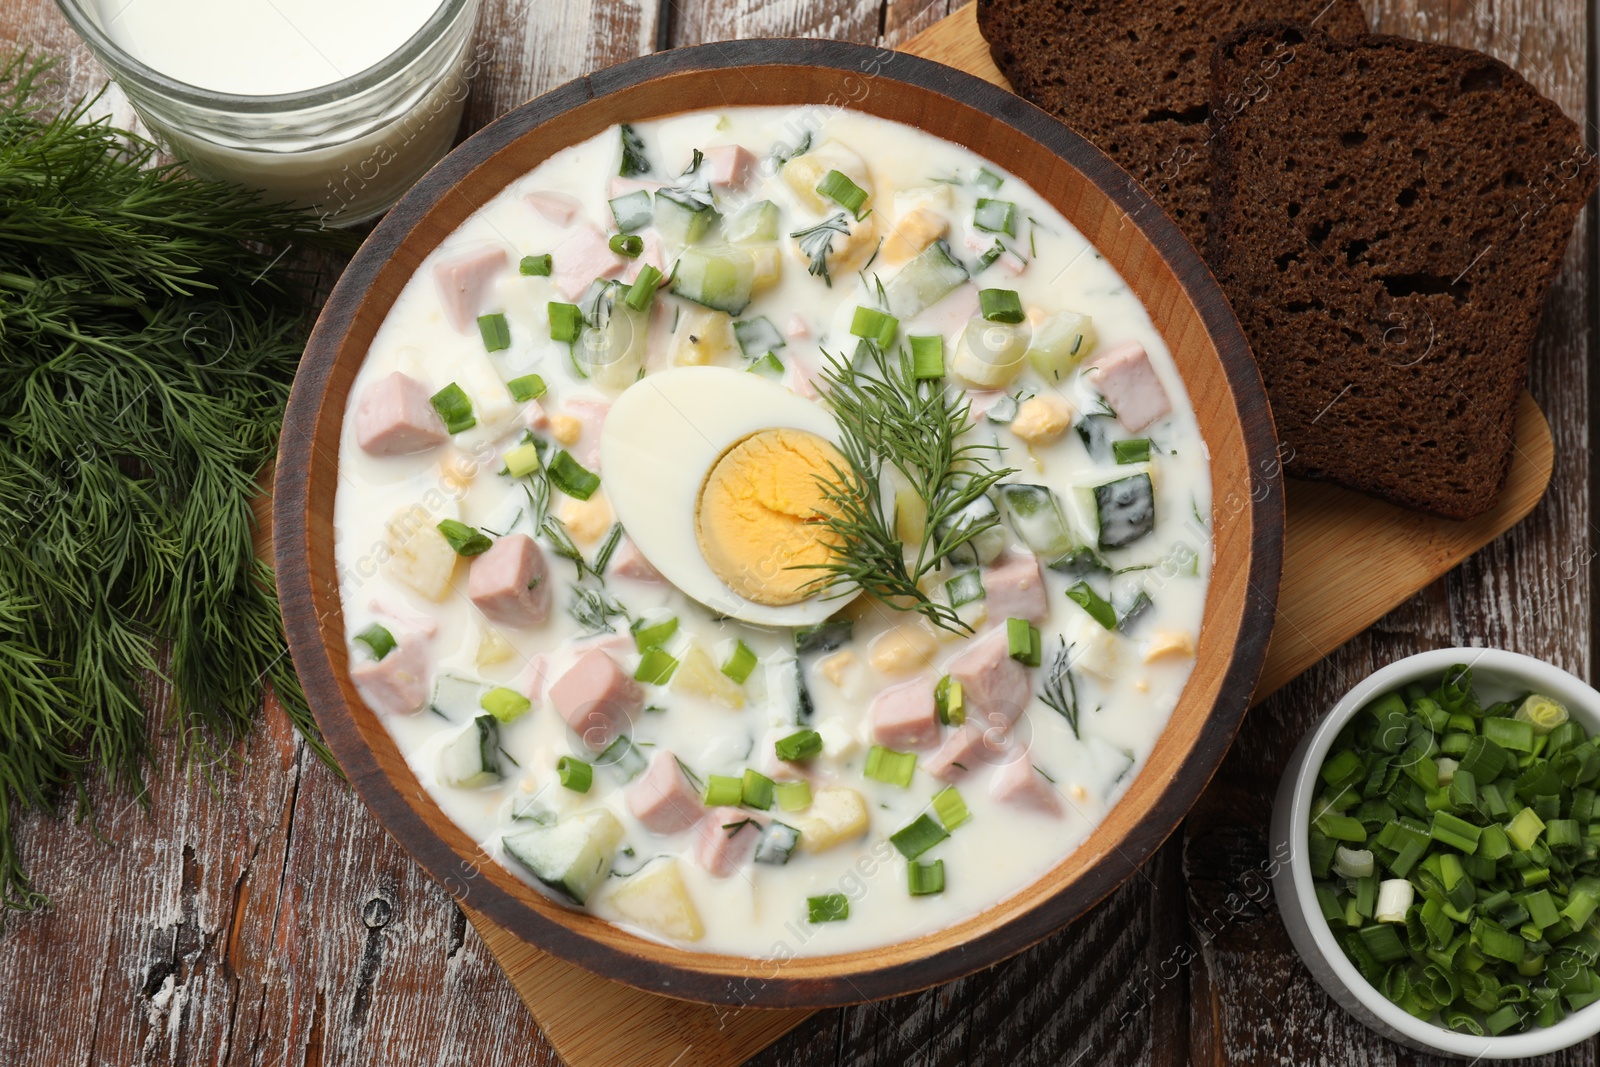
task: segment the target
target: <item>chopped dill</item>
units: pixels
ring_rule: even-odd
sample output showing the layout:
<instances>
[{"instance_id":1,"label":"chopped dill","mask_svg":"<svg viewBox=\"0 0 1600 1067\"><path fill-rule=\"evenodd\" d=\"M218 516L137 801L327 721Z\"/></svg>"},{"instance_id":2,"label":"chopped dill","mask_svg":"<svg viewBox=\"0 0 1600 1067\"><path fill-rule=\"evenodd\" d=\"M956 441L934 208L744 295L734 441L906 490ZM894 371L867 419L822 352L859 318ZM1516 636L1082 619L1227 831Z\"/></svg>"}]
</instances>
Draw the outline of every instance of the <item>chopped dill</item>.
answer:
<instances>
[{"instance_id":1,"label":"chopped dill","mask_svg":"<svg viewBox=\"0 0 1600 1067\"><path fill-rule=\"evenodd\" d=\"M811 275L822 277L827 285L832 288L827 258L832 249L832 242L835 234L849 235L850 230L847 212L839 211L815 226L792 233L790 237L798 241L802 253L809 261L808 271Z\"/></svg>"}]
</instances>

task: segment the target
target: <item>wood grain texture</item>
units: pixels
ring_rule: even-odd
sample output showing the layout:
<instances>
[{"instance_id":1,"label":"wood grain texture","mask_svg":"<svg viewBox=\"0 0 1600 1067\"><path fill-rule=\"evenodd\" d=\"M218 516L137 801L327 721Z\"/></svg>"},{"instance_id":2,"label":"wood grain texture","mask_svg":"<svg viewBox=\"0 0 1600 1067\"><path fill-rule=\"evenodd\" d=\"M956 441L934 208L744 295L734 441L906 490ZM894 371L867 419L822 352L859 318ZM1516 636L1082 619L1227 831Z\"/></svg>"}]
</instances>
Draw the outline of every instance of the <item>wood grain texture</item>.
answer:
<instances>
[{"instance_id":1,"label":"wood grain texture","mask_svg":"<svg viewBox=\"0 0 1600 1067\"><path fill-rule=\"evenodd\" d=\"M25 833L26 857L57 898L56 911L13 921L0 941L0 1063L21 1065L174 1063L543 1065L559 1063L445 892L420 876L347 791L300 752L281 717L269 712L264 729L240 754L248 766L209 787L187 783L168 743L149 815L102 794L101 841L73 824L35 819ZM1336 1010L1293 959L1275 914L1251 902L1250 870L1264 852L1265 803L1290 745L1312 718L1364 672L1418 648L1479 641L1542 656L1586 677L1592 664L1589 346L1594 338L1592 211L1552 294L1534 360L1532 390L1550 419L1559 451L1552 491L1531 518L1250 715L1235 752L1189 822L1186 841L1175 841L1086 922L1003 966L912 998L819 1013L752 1063L775 1065L1148 1064L1431 1064L1373 1038ZM1578 116L1594 119L1585 97L1591 34L1579 0L1436 0L1365 3L1382 30L1489 48ZM546 0L535 28L513 14L523 0L486 0L478 41L494 50L473 84L466 130L594 63L631 56L635 38L600 40L569 7ZM756 0L672 0L665 28L682 44L680 25L735 22L755 33L798 28L870 43L881 26L894 44L943 11L917 3L890 3L869 17L833 0L763 4ZM99 84L102 72L73 45L50 0L11 0L0 9L0 38L66 53L65 82L76 91ZM1594 1048L1539 1064L1593 1063ZM361 916L382 917L381 898L390 911L375 937ZM302 910L282 908L287 885ZM365 987L365 1015L350 1012Z\"/></svg>"}]
</instances>

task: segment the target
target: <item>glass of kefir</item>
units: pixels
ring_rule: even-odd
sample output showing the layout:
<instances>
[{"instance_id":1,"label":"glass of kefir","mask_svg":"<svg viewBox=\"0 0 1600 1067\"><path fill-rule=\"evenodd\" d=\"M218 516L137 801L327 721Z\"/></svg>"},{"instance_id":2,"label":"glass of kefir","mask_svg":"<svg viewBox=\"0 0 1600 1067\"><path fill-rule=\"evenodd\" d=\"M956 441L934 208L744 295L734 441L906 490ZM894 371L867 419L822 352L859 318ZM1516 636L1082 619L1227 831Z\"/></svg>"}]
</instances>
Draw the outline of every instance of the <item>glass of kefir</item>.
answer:
<instances>
[{"instance_id":1,"label":"glass of kefir","mask_svg":"<svg viewBox=\"0 0 1600 1067\"><path fill-rule=\"evenodd\" d=\"M234 181L313 211L329 226L354 225L381 214L448 150L454 138L474 64L471 46L478 0L57 0L65 16L114 77L150 130L194 171L207 177Z\"/></svg>"}]
</instances>

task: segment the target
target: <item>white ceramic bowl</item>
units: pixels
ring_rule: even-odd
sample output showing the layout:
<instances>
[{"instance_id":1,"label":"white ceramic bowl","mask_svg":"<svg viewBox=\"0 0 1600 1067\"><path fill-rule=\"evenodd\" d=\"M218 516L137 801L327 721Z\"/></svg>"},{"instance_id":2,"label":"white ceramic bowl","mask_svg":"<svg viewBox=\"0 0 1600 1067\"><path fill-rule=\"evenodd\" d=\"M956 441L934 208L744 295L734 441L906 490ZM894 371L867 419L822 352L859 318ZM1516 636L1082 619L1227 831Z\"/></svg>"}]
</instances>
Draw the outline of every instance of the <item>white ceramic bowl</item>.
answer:
<instances>
[{"instance_id":1,"label":"white ceramic bowl","mask_svg":"<svg viewBox=\"0 0 1600 1067\"><path fill-rule=\"evenodd\" d=\"M1318 772L1342 726L1375 697L1416 680L1434 680L1455 663L1472 666L1474 686L1481 692L1503 689L1537 691L1560 701L1590 733L1600 730L1600 693L1569 673L1539 660L1498 649L1452 648L1426 652L1397 661L1366 678L1345 695L1297 747L1284 774L1275 800L1271 828L1273 856L1289 858L1275 866L1274 887L1277 904L1294 946L1317 981L1342 1007L1371 1029L1410 1048L1472 1060L1502 1060L1546 1054L1575 1045L1600 1032L1600 1002L1572 1014L1554 1026L1512 1036L1480 1037L1454 1032L1409 1015L1363 979L1334 938L1316 900L1306 849L1310 808L1319 791Z\"/></svg>"}]
</instances>

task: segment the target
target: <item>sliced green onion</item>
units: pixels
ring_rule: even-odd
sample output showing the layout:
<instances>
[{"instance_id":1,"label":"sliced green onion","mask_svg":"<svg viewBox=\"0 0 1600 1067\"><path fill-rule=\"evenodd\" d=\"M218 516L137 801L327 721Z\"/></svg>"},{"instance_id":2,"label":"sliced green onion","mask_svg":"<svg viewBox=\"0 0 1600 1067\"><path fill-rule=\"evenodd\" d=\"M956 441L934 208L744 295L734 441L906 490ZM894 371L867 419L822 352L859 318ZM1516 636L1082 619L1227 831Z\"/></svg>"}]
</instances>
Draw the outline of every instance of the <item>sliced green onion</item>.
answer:
<instances>
[{"instance_id":1,"label":"sliced green onion","mask_svg":"<svg viewBox=\"0 0 1600 1067\"><path fill-rule=\"evenodd\" d=\"M970 819L970 812L962 797L954 786L947 786L933 797L932 806L935 813L945 830L952 831Z\"/></svg>"},{"instance_id":2,"label":"sliced green onion","mask_svg":"<svg viewBox=\"0 0 1600 1067\"><path fill-rule=\"evenodd\" d=\"M942 378L945 374L943 336L910 336L909 341L911 351L913 376L918 380L933 380Z\"/></svg>"},{"instance_id":3,"label":"sliced green onion","mask_svg":"<svg viewBox=\"0 0 1600 1067\"><path fill-rule=\"evenodd\" d=\"M788 762L798 762L812 757L822 752L823 744L821 736L816 730L803 729L775 742L775 751L778 759Z\"/></svg>"},{"instance_id":4,"label":"sliced green onion","mask_svg":"<svg viewBox=\"0 0 1600 1067\"><path fill-rule=\"evenodd\" d=\"M966 719L962 683L944 674L936 685L935 690L936 709L940 722L946 725L957 727L963 725Z\"/></svg>"},{"instance_id":5,"label":"sliced green onion","mask_svg":"<svg viewBox=\"0 0 1600 1067\"><path fill-rule=\"evenodd\" d=\"M852 335L874 341L881 348L887 349L892 345L898 330L899 322L897 318L882 311L864 306L857 306L853 315L850 330Z\"/></svg>"},{"instance_id":6,"label":"sliced green onion","mask_svg":"<svg viewBox=\"0 0 1600 1067\"><path fill-rule=\"evenodd\" d=\"M981 188L991 191L997 191L1001 186L1004 179L985 167L980 168L973 180L974 184Z\"/></svg>"},{"instance_id":7,"label":"sliced green onion","mask_svg":"<svg viewBox=\"0 0 1600 1067\"><path fill-rule=\"evenodd\" d=\"M510 335L509 326L503 313L495 313L477 317L477 322L483 343L487 351L492 352L503 350L510 346Z\"/></svg>"},{"instance_id":8,"label":"sliced green onion","mask_svg":"<svg viewBox=\"0 0 1600 1067\"><path fill-rule=\"evenodd\" d=\"M993 233L1003 233L1009 236L1015 236L1016 205L1011 202L981 198L976 203L973 219L973 226L977 229Z\"/></svg>"},{"instance_id":9,"label":"sliced green onion","mask_svg":"<svg viewBox=\"0 0 1600 1067\"><path fill-rule=\"evenodd\" d=\"M1114 630L1116 626L1116 615L1113 606L1084 581L1080 581L1066 591L1067 597L1079 605L1097 622L1108 630Z\"/></svg>"},{"instance_id":10,"label":"sliced green onion","mask_svg":"<svg viewBox=\"0 0 1600 1067\"><path fill-rule=\"evenodd\" d=\"M476 425L476 420L469 398L457 383L452 382L431 397L431 403L445 425L449 434L458 434Z\"/></svg>"},{"instance_id":11,"label":"sliced green onion","mask_svg":"<svg viewBox=\"0 0 1600 1067\"><path fill-rule=\"evenodd\" d=\"M665 644L679 629L679 619L675 616L662 620L648 623L642 618L635 620L629 627L634 638L637 650L642 653Z\"/></svg>"},{"instance_id":12,"label":"sliced green onion","mask_svg":"<svg viewBox=\"0 0 1600 1067\"><path fill-rule=\"evenodd\" d=\"M739 777L720 775L709 775L704 795L704 802L708 807L736 806L741 802L743 794L743 783Z\"/></svg>"},{"instance_id":13,"label":"sliced green onion","mask_svg":"<svg viewBox=\"0 0 1600 1067\"><path fill-rule=\"evenodd\" d=\"M1520 851L1527 852L1545 829L1545 824L1531 808L1523 808L1513 818L1504 830L1513 846Z\"/></svg>"},{"instance_id":14,"label":"sliced green onion","mask_svg":"<svg viewBox=\"0 0 1600 1067\"><path fill-rule=\"evenodd\" d=\"M508 389L514 400L524 402L537 399L545 394L547 387L542 377L537 374L529 374L512 379L507 384Z\"/></svg>"},{"instance_id":15,"label":"sliced green onion","mask_svg":"<svg viewBox=\"0 0 1600 1067\"><path fill-rule=\"evenodd\" d=\"M659 648L652 647L644 650L639 664L634 673L635 680L654 685L665 685L670 679L678 665L678 660Z\"/></svg>"},{"instance_id":16,"label":"sliced green onion","mask_svg":"<svg viewBox=\"0 0 1600 1067\"><path fill-rule=\"evenodd\" d=\"M908 886L910 895L915 896L934 895L942 893L945 887L944 865L942 859L929 864L921 864L913 861L908 866Z\"/></svg>"},{"instance_id":17,"label":"sliced green onion","mask_svg":"<svg viewBox=\"0 0 1600 1067\"><path fill-rule=\"evenodd\" d=\"M982 289L979 293L981 315L985 320L1009 324L1017 324L1023 322L1025 317L1019 296L1015 291L999 289Z\"/></svg>"},{"instance_id":18,"label":"sliced green onion","mask_svg":"<svg viewBox=\"0 0 1600 1067\"><path fill-rule=\"evenodd\" d=\"M1040 667L1042 654L1040 632L1027 619L1008 618L1006 622L1008 642L1008 655L1030 667Z\"/></svg>"},{"instance_id":19,"label":"sliced green onion","mask_svg":"<svg viewBox=\"0 0 1600 1067\"><path fill-rule=\"evenodd\" d=\"M1112 442L1112 453L1116 464L1134 464L1148 462L1151 452L1151 443L1149 439L1142 439L1122 440Z\"/></svg>"},{"instance_id":20,"label":"sliced green onion","mask_svg":"<svg viewBox=\"0 0 1600 1067\"><path fill-rule=\"evenodd\" d=\"M810 783L806 780L776 783L774 793L780 808L785 812L801 811L810 806L812 795Z\"/></svg>"},{"instance_id":21,"label":"sliced green onion","mask_svg":"<svg viewBox=\"0 0 1600 1067\"><path fill-rule=\"evenodd\" d=\"M458 556L469 557L480 555L492 546L492 541L479 530L453 519L439 521L437 528Z\"/></svg>"},{"instance_id":22,"label":"sliced green onion","mask_svg":"<svg viewBox=\"0 0 1600 1067\"><path fill-rule=\"evenodd\" d=\"M736 641L735 646L728 659L721 667L722 673L741 685L747 681L758 662L756 654L741 640Z\"/></svg>"},{"instance_id":23,"label":"sliced green onion","mask_svg":"<svg viewBox=\"0 0 1600 1067\"><path fill-rule=\"evenodd\" d=\"M552 340L569 343L576 342L580 336L584 327L584 319L580 308L573 304L557 302L549 302L547 308L550 325L550 335Z\"/></svg>"},{"instance_id":24,"label":"sliced green onion","mask_svg":"<svg viewBox=\"0 0 1600 1067\"><path fill-rule=\"evenodd\" d=\"M532 702L526 695L508 687L498 686L489 689L480 699L480 706L500 722L510 722L530 710Z\"/></svg>"},{"instance_id":25,"label":"sliced green onion","mask_svg":"<svg viewBox=\"0 0 1600 1067\"><path fill-rule=\"evenodd\" d=\"M550 253L545 254L525 256L520 260L519 267L520 273L525 276L550 276L553 269L553 259Z\"/></svg>"},{"instance_id":26,"label":"sliced green onion","mask_svg":"<svg viewBox=\"0 0 1600 1067\"><path fill-rule=\"evenodd\" d=\"M878 745L873 745L868 753L864 773L867 778L904 788L910 786L917 758L915 753L901 752Z\"/></svg>"},{"instance_id":27,"label":"sliced green onion","mask_svg":"<svg viewBox=\"0 0 1600 1067\"><path fill-rule=\"evenodd\" d=\"M1531 753L1534 749L1534 731L1532 723L1503 718L1487 718L1482 723L1483 737L1504 749L1516 752Z\"/></svg>"},{"instance_id":28,"label":"sliced green onion","mask_svg":"<svg viewBox=\"0 0 1600 1067\"><path fill-rule=\"evenodd\" d=\"M808 921L813 924L827 922L842 921L848 919L850 913L849 900L844 894L832 893L807 898Z\"/></svg>"},{"instance_id":29,"label":"sliced green onion","mask_svg":"<svg viewBox=\"0 0 1600 1067\"><path fill-rule=\"evenodd\" d=\"M557 767L560 783L563 787L581 794L588 793L591 787L593 778L593 765L572 757L564 757L558 760Z\"/></svg>"},{"instance_id":30,"label":"sliced green onion","mask_svg":"<svg viewBox=\"0 0 1600 1067\"><path fill-rule=\"evenodd\" d=\"M741 801L743 805L758 810L769 810L773 802L775 785L773 780L752 769L747 769L743 772Z\"/></svg>"},{"instance_id":31,"label":"sliced green onion","mask_svg":"<svg viewBox=\"0 0 1600 1067\"><path fill-rule=\"evenodd\" d=\"M501 457L505 465L505 474L513 478L527 477L540 469L542 463L538 447L531 442L526 442L510 449Z\"/></svg>"},{"instance_id":32,"label":"sliced green onion","mask_svg":"<svg viewBox=\"0 0 1600 1067\"><path fill-rule=\"evenodd\" d=\"M636 258L642 253L644 245L641 237L630 234L615 234L608 240L608 247L613 253L628 258Z\"/></svg>"},{"instance_id":33,"label":"sliced green onion","mask_svg":"<svg viewBox=\"0 0 1600 1067\"><path fill-rule=\"evenodd\" d=\"M551 483L565 494L579 500L588 500L600 484L600 477L582 466L565 449L556 453L548 468Z\"/></svg>"},{"instance_id":34,"label":"sliced green onion","mask_svg":"<svg viewBox=\"0 0 1600 1067\"><path fill-rule=\"evenodd\" d=\"M858 221L864 217L862 209L868 198L868 194L841 171L835 169L828 172L815 188L817 194L832 200L852 213Z\"/></svg>"},{"instance_id":35,"label":"sliced green onion","mask_svg":"<svg viewBox=\"0 0 1600 1067\"><path fill-rule=\"evenodd\" d=\"M375 660L382 661L398 644L389 630L380 624L374 623L355 635L354 639L367 645Z\"/></svg>"},{"instance_id":36,"label":"sliced green onion","mask_svg":"<svg viewBox=\"0 0 1600 1067\"><path fill-rule=\"evenodd\" d=\"M1536 735L1547 734L1568 721L1568 711L1562 704L1546 696L1534 694L1527 697L1518 708L1513 720L1528 723Z\"/></svg>"},{"instance_id":37,"label":"sliced green onion","mask_svg":"<svg viewBox=\"0 0 1600 1067\"><path fill-rule=\"evenodd\" d=\"M1380 881L1377 901L1374 908L1375 919L1379 922L1403 923L1414 898L1415 891L1410 882L1403 878L1397 878Z\"/></svg>"},{"instance_id":38,"label":"sliced green onion","mask_svg":"<svg viewBox=\"0 0 1600 1067\"><path fill-rule=\"evenodd\" d=\"M907 860L914 860L936 845L949 837L949 832L927 813L918 815L912 822L890 836L891 843Z\"/></svg>"},{"instance_id":39,"label":"sliced green onion","mask_svg":"<svg viewBox=\"0 0 1600 1067\"><path fill-rule=\"evenodd\" d=\"M651 305L662 277L661 271L653 265L647 264L642 266L624 298L625 305L635 311L646 311Z\"/></svg>"},{"instance_id":40,"label":"sliced green onion","mask_svg":"<svg viewBox=\"0 0 1600 1067\"><path fill-rule=\"evenodd\" d=\"M1434 814L1432 825L1432 835L1435 841L1460 849L1464 853L1471 854L1476 850L1481 832L1480 828L1448 812L1439 811Z\"/></svg>"}]
</instances>

